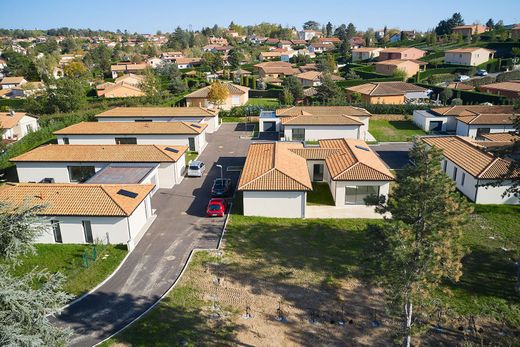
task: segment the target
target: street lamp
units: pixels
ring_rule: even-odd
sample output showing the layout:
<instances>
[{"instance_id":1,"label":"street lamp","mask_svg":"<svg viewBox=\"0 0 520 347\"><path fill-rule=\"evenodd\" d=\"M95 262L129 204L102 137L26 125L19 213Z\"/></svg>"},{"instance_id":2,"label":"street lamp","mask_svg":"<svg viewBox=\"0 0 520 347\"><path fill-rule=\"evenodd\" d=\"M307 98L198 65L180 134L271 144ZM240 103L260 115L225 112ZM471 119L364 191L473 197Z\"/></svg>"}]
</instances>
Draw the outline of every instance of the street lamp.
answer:
<instances>
[{"instance_id":1,"label":"street lamp","mask_svg":"<svg viewBox=\"0 0 520 347\"><path fill-rule=\"evenodd\" d=\"M219 164L215 165L220 168L220 178L223 179L223 166Z\"/></svg>"}]
</instances>

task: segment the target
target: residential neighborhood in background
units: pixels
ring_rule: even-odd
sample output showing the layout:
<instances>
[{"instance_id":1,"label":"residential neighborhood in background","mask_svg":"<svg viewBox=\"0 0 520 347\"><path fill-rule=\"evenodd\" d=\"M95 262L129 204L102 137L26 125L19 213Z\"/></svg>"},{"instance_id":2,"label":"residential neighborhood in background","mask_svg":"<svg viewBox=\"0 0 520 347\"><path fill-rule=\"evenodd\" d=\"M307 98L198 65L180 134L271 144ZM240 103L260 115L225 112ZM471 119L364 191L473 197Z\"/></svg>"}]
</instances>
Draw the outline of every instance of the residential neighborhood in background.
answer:
<instances>
[{"instance_id":1,"label":"residential neighborhood in background","mask_svg":"<svg viewBox=\"0 0 520 347\"><path fill-rule=\"evenodd\" d=\"M0 28L0 218L0 241L33 244L35 253L26 252L5 273L19 279L32 263L67 275L63 281L78 300L64 299L33 320L45 323L41 345L105 346L132 345L392 345L404 338L404 345L520 345L518 290L520 286L520 23L502 21L485 8L481 19L463 18L463 11L432 19L428 31L413 27L403 15L399 28L374 17L372 27L355 27L355 17L345 23L306 21L300 26L262 22L252 25L237 24L190 27L152 33L65 28L24 30ZM0 244L0 265L10 263L9 247ZM426 264L429 272L418 280L406 273L424 273L413 264ZM33 279L22 290L50 290ZM9 333L6 345L22 345L16 334ZM24 230L33 230L28 237L16 236ZM61 288L50 295L60 299Z\"/></svg>"}]
</instances>

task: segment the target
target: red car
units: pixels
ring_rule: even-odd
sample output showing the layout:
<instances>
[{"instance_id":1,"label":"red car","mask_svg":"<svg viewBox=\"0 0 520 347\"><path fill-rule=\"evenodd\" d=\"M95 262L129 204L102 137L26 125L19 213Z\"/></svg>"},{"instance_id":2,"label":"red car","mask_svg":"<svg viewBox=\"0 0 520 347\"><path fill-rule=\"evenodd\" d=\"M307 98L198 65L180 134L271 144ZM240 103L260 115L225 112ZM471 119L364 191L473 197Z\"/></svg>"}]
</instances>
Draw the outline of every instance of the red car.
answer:
<instances>
[{"instance_id":1,"label":"red car","mask_svg":"<svg viewBox=\"0 0 520 347\"><path fill-rule=\"evenodd\" d=\"M209 202L207 208L206 213L208 217L223 217L225 214L227 204L225 199L219 198L212 198Z\"/></svg>"}]
</instances>

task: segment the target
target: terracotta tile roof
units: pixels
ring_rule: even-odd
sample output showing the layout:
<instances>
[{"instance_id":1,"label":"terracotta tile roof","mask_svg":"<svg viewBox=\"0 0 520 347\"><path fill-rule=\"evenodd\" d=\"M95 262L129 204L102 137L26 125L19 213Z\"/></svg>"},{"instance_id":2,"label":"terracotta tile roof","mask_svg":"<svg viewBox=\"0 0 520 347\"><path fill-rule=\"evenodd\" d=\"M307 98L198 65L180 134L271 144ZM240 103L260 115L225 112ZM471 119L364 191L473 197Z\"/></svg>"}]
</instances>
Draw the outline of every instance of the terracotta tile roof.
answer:
<instances>
[{"instance_id":1,"label":"terracotta tile roof","mask_svg":"<svg viewBox=\"0 0 520 347\"><path fill-rule=\"evenodd\" d=\"M490 133L488 134L481 134L481 138L482 137L489 141L504 142L512 142L520 140L520 136L516 135L512 133Z\"/></svg>"},{"instance_id":2,"label":"terracotta tile roof","mask_svg":"<svg viewBox=\"0 0 520 347\"><path fill-rule=\"evenodd\" d=\"M24 77L22 76L15 76L11 77L5 77L1 80L0 84L20 84L24 79Z\"/></svg>"},{"instance_id":3,"label":"terracotta tile roof","mask_svg":"<svg viewBox=\"0 0 520 347\"><path fill-rule=\"evenodd\" d=\"M262 52L259 54L263 57L280 57L282 54L282 52L276 51L265 51L267 52Z\"/></svg>"},{"instance_id":4,"label":"terracotta tile roof","mask_svg":"<svg viewBox=\"0 0 520 347\"><path fill-rule=\"evenodd\" d=\"M260 191L310 191L312 187L305 159L292 152L291 149L299 148L303 148L303 144L288 142L277 142L273 143L255 143L250 145L247 156L238 187L239 190Z\"/></svg>"},{"instance_id":5,"label":"terracotta tile roof","mask_svg":"<svg viewBox=\"0 0 520 347\"><path fill-rule=\"evenodd\" d=\"M357 52L361 53L370 52L378 50L382 51L383 49L384 48L374 47L362 47L358 48L352 49L352 52Z\"/></svg>"},{"instance_id":6,"label":"terracotta tile roof","mask_svg":"<svg viewBox=\"0 0 520 347\"><path fill-rule=\"evenodd\" d=\"M304 148L294 148L289 150L308 160L324 160L333 154L337 153L340 149L332 148L310 147Z\"/></svg>"},{"instance_id":7,"label":"terracotta tile roof","mask_svg":"<svg viewBox=\"0 0 520 347\"><path fill-rule=\"evenodd\" d=\"M187 150L188 146L164 145L134 145L130 144L126 145L54 145L52 144L39 147L11 159L12 162L106 162L110 163L115 162L130 162L145 163L176 162ZM172 148L178 152L167 150L167 148Z\"/></svg>"},{"instance_id":8,"label":"terracotta tile roof","mask_svg":"<svg viewBox=\"0 0 520 347\"><path fill-rule=\"evenodd\" d=\"M197 64L201 62L201 58L193 58L177 57L179 58L175 58L175 64L179 65L190 64Z\"/></svg>"},{"instance_id":9,"label":"terracotta tile roof","mask_svg":"<svg viewBox=\"0 0 520 347\"><path fill-rule=\"evenodd\" d=\"M42 184L21 183L17 184L6 184L0 187L0 200L14 206L18 206L26 203L32 205L46 205L43 210L38 214L50 216L118 216L123 217L130 216L139 205L153 189L155 185L131 184ZM132 198L117 193L122 189L136 193L138 197Z\"/></svg>"},{"instance_id":10,"label":"terracotta tile roof","mask_svg":"<svg viewBox=\"0 0 520 347\"><path fill-rule=\"evenodd\" d=\"M319 71L306 71L295 75L295 77L306 80L313 81L320 81L324 76L323 72ZM336 75L330 74L330 78L335 81L343 80L345 79L341 77Z\"/></svg>"},{"instance_id":11,"label":"terracotta tile roof","mask_svg":"<svg viewBox=\"0 0 520 347\"><path fill-rule=\"evenodd\" d=\"M300 115L302 116L290 117L283 117L281 120L282 124L287 125L356 125L360 126L364 124L364 123L354 118L344 115L324 115L320 116L312 115Z\"/></svg>"},{"instance_id":12,"label":"terracotta tile roof","mask_svg":"<svg viewBox=\"0 0 520 347\"><path fill-rule=\"evenodd\" d=\"M474 90L475 88L476 87L460 82L453 82L449 84L448 83L447 88L462 90Z\"/></svg>"},{"instance_id":13,"label":"terracotta tile roof","mask_svg":"<svg viewBox=\"0 0 520 347\"><path fill-rule=\"evenodd\" d=\"M321 148L338 149L336 153L329 156L325 159L327 167L333 180L342 181L389 181L394 180L394 176L375 153L369 148L365 142L361 140L345 139L334 139L330 140L320 140L319 143Z\"/></svg>"},{"instance_id":14,"label":"terracotta tile roof","mask_svg":"<svg viewBox=\"0 0 520 347\"><path fill-rule=\"evenodd\" d=\"M485 48L479 47L470 47L466 48L459 48L445 51L448 53L472 53L479 50L484 50L490 52L495 52L494 50L490 50Z\"/></svg>"},{"instance_id":15,"label":"terracotta tile roof","mask_svg":"<svg viewBox=\"0 0 520 347\"><path fill-rule=\"evenodd\" d=\"M158 135L196 135L202 133L208 125L204 123L174 122L81 122L54 132L57 135L81 135L79 134L92 135L102 134L119 135L151 134Z\"/></svg>"},{"instance_id":16,"label":"terracotta tile roof","mask_svg":"<svg viewBox=\"0 0 520 347\"><path fill-rule=\"evenodd\" d=\"M108 117L214 117L218 114L208 109L200 107L117 107L96 115L97 118Z\"/></svg>"},{"instance_id":17,"label":"terracotta tile roof","mask_svg":"<svg viewBox=\"0 0 520 347\"><path fill-rule=\"evenodd\" d=\"M511 114L480 114L473 116L460 116L456 117L457 120L467 124L478 125L512 125L514 120Z\"/></svg>"},{"instance_id":18,"label":"terracotta tile roof","mask_svg":"<svg viewBox=\"0 0 520 347\"><path fill-rule=\"evenodd\" d=\"M293 107L277 109L275 112L276 116L280 117L289 116L312 115L318 116L329 115L342 115L358 117L363 117L372 116L369 112L362 108L355 107L351 106L293 106Z\"/></svg>"},{"instance_id":19,"label":"terracotta tile roof","mask_svg":"<svg viewBox=\"0 0 520 347\"><path fill-rule=\"evenodd\" d=\"M229 95L242 95L248 93L249 89L248 87L241 86L231 83L223 83L223 84L227 89L229 93ZM207 98L210 90L212 86L206 86L191 93L185 96L185 98Z\"/></svg>"},{"instance_id":20,"label":"terracotta tile roof","mask_svg":"<svg viewBox=\"0 0 520 347\"><path fill-rule=\"evenodd\" d=\"M520 80L510 80L512 81L494 83L485 85L482 85L478 88L489 88L504 91L511 91L520 93Z\"/></svg>"},{"instance_id":21,"label":"terracotta tile roof","mask_svg":"<svg viewBox=\"0 0 520 347\"><path fill-rule=\"evenodd\" d=\"M431 111L441 116L474 116L484 114L488 115L493 114L507 114L512 115L515 113L514 109L512 105L498 105L494 106L478 105L461 105L457 106L452 106L435 108L431 109Z\"/></svg>"},{"instance_id":22,"label":"terracotta tile roof","mask_svg":"<svg viewBox=\"0 0 520 347\"><path fill-rule=\"evenodd\" d=\"M276 74L293 75L299 73L299 69L293 68L291 64L286 62L276 61L271 62L265 62L256 64L252 67L258 68L257 69L262 70L267 74Z\"/></svg>"},{"instance_id":23,"label":"terracotta tile roof","mask_svg":"<svg viewBox=\"0 0 520 347\"><path fill-rule=\"evenodd\" d=\"M403 95L410 92L423 92L427 90L422 87L409 83L403 82L374 82L346 88L347 91L360 93L361 94L373 96L399 95Z\"/></svg>"},{"instance_id":24,"label":"terracotta tile roof","mask_svg":"<svg viewBox=\"0 0 520 347\"><path fill-rule=\"evenodd\" d=\"M423 52L425 52L425 51L412 47L389 47L391 48L386 48L381 52L384 53L403 53L409 50L415 50Z\"/></svg>"},{"instance_id":25,"label":"terracotta tile roof","mask_svg":"<svg viewBox=\"0 0 520 347\"><path fill-rule=\"evenodd\" d=\"M146 63L140 63L136 64L122 64L112 65L111 67L111 71L132 71L145 70L145 69L150 66Z\"/></svg>"},{"instance_id":26,"label":"terracotta tile roof","mask_svg":"<svg viewBox=\"0 0 520 347\"><path fill-rule=\"evenodd\" d=\"M309 97L313 96L317 94L317 89L313 87L309 87L311 88L304 89L304 95L305 97Z\"/></svg>"},{"instance_id":27,"label":"terracotta tile roof","mask_svg":"<svg viewBox=\"0 0 520 347\"><path fill-rule=\"evenodd\" d=\"M471 175L477 178L488 179L497 179L506 173L512 162L500 158L496 158L490 154L478 149L470 140L457 136L440 136L438 137L422 137L421 140L431 146L434 146L442 150L445 157L467 172ZM515 175L520 176L520 171Z\"/></svg>"},{"instance_id":28,"label":"terracotta tile roof","mask_svg":"<svg viewBox=\"0 0 520 347\"><path fill-rule=\"evenodd\" d=\"M27 114L23 112L15 112L15 114L11 116L8 112L0 112L0 129L10 129L16 126L21 119Z\"/></svg>"},{"instance_id":29,"label":"terracotta tile roof","mask_svg":"<svg viewBox=\"0 0 520 347\"><path fill-rule=\"evenodd\" d=\"M384 65L399 66L408 63L413 63L419 65L428 65L426 64L428 63L417 60L409 59L388 59L390 60L386 60L380 61L375 63L375 65Z\"/></svg>"}]
</instances>

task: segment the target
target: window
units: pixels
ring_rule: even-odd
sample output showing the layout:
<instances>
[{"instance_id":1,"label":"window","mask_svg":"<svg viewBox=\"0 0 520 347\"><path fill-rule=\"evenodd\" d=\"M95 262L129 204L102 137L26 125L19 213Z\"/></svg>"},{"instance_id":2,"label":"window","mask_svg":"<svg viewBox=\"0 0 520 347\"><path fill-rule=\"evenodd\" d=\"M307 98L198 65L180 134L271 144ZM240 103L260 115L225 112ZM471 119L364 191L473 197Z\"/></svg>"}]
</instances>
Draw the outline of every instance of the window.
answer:
<instances>
[{"instance_id":1,"label":"window","mask_svg":"<svg viewBox=\"0 0 520 347\"><path fill-rule=\"evenodd\" d=\"M136 138L128 137L116 137L115 140L116 144L120 145L123 144L137 144L137 140Z\"/></svg>"},{"instance_id":2,"label":"window","mask_svg":"<svg viewBox=\"0 0 520 347\"><path fill-rule=\"evenodd\" d=\"M457 179L457 171L458 171L457 167L454 167L453 172L453 179L456 183Z\"/></svg>"},{"instance_id":3,"label":"window","mask_svg":"<svg viewBox=\"0 0 520 347\"><path fill-rule=\"evenodd\" d=\"M461 186L464 186L465 181L465 177L466 175L463 171L461 179Z\"/></svg>"},{"instance_id":4,"label":"window","mask_svg":"<svg viewBox=\"0 0 520 347\"><path fill-rule=\"evenodd\" d=\"M446 174L447 168L447 160L444 160L443 163L443 170Z\"/></svg>"},{"instance_id":5,"label":"window","mask_svg":"<svg viewBox=\"0 0 520 347\"><path fill-rule=\"evenodd\" d=\"M29 133L33 131L33 128L31 124L27 124L26 127L26 131Z\"/></svg>"},{"instance_id":6,"label":"window","mask_svg":"<svg viewBox=\"0 0 520 347\"><path fill-rule=\"evenodd\" d=\"M77 183L82 183L86 181L95 174L95 167L93 166L69 166L68 168L69 174L69 178L70 182Z\"/></svg>"},{"instance_id":7,"label":"window","mask_svg":"<svg viewBox=\"0 0 520 347\"><path fill-rule=\"evenodd\" d=\"M189 147L189 151L196 151L195 144L195 139L193 137L189 137L188 139Z\"/></svg>"},{"instance_id":8,"label":"window","mask_svg":"<svg viewBox=\"0 0 520 347\"><path fill-rule=\"evenodd\" d=\"M345 204L350 205L365 205L365 198L371 195L379 195L379 186L358 186L354 187L345 187Z\"/></svg>"},{"instance_id":9,"label":"window","mask_svg":"<svg viewBox=\"0 0 520 347\"><path fill-rule=\"evenodd\" d=\"M135 119L134 122L152 122L152 120L150 119Z\"/></svg>"},{"instance_id":10,"label":"window","mask_svg":"<svg viewBox=\"0 0 520 347\"><path fill-rule=\"evenodd\" d=\"M63 243L62 239L61 230L60 226L59 221L55 220L51 220L51 224L53 232L54 237L54 241L57 243Z\"/></svg>"},{"instance_id":11,"label":"window","mask_svg":"<svg viewBox=\"0 0 520 347\"><path fill-rule=\"evenodd\" d=\"M92 233L91 222L89 221L82 221L82 223L84 234L85 242L88 243L93 243L93 237Z\"/></svg>"},{"instance_id":12,"label":"window","mask_svg":"<svg viewBox=\"0 0 520 347\"><path fill-rule=\"evenodd\" d=\"M483 134L489 134L490 132L490 128L478 128L477 131L476 135L476 139L481 139Z\"/></svg>"},{"instance_id":13,"label":"window","mask_svg":"<svg viewBox=\"0 0 520 347\"><path fill-rule=\"evenodd\" d=\"M64 144L67 145L69 144L69 138L65 137L62 139Z\"/></svg>"},{"instance_id":14,"label":"window","mask_svg":"<svg viewBox=\"0 0 520 347\"><path fill-rule=\"evenodd\" d=\"M305 139L305 128L295 128L293 129L292 130L292 140L297 141L304 141Z\"/></svg>"}]
</instances>

